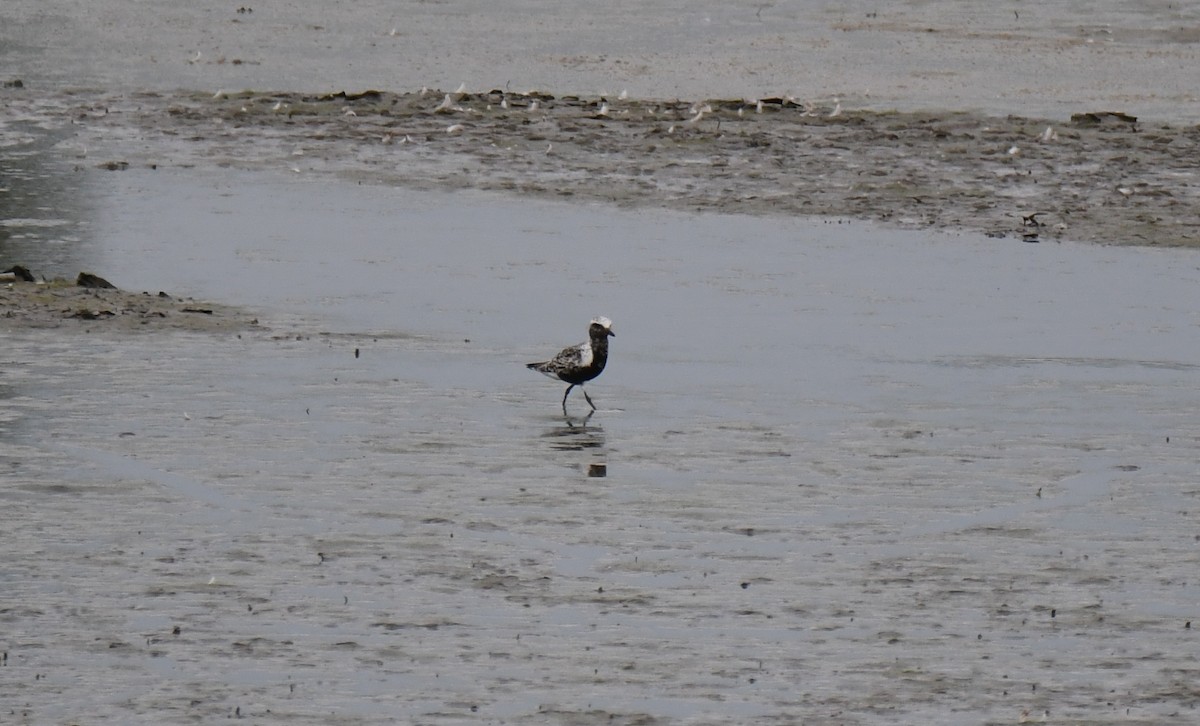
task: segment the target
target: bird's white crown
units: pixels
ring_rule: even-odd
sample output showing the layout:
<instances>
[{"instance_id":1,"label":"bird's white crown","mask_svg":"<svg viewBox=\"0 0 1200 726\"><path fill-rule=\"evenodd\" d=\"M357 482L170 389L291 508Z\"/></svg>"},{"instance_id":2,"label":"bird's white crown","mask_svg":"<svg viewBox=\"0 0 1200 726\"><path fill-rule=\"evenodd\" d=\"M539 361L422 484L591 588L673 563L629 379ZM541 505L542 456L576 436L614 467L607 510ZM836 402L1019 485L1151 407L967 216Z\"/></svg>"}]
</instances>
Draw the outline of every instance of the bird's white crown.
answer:
<instances>
[{"instance_id":1,"label":"bird's white crown","mask_svg":"<svg viewBox=\"0 0 1200 726\"><path fill-rule=\"evenodd\" d=\"M591 320L591 324L597 324L601 325L604 329L611 329L612 325L612 321L608 318L604 316L597 316Z\"/></svg>"}]
</instances>

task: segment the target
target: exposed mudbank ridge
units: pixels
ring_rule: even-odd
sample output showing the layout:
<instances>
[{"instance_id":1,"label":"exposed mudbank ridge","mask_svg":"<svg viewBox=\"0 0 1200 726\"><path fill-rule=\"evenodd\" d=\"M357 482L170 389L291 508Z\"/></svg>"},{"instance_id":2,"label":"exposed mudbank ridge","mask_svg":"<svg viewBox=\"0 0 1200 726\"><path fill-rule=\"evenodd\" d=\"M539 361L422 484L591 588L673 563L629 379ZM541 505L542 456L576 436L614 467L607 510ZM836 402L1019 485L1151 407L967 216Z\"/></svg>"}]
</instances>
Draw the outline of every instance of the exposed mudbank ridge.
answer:
<instances>
[{"instance_id":1,"label":"exposed mudbank ridge","mask_svg":"<svg viewBox=\"0 0 1200 726\"><path fill-rule=\"evenodd\" d=\"M83 271L74 281L63 279L39 280L23 266L15 266L0 275L0 329L47 328L85 328L88 332L106 330L129 331L146 331L233 332L258 326L258 319L234 307L198 302L190 298L178 298L161 291L155 294L148 292L135 293L119 289L103 278Z\"/></svg>"},{"instance_id":2,"label":"exposed mudbank ridge","mask_svg":"<svg viewBox=\"0 0 1200 726\"><path fill-rule=\"evenodd\" d=\"M66 97L76 123L119 139L121 126L139 135L139 157L99 160L103 168L120 169L122 163L212 163L248 168L289 168L298 173L331 172L417 188L474 188L618 203L754 214L805 214L865 218L906 227L964 229L1031 242L1052 239L1158 246L1200 246L1199 192L1193 160L1200 155L1200 127L1145 125L1126 113L1083 110L1066 123L1014 116L993 117L961 112L874 112L808 103L786 97L692 101L563 96L499 91L473 93L424 90L410 93L371 92L327 94L244 92L145 94L127 97L73 95Z\"/></svg>"}]
</instances>

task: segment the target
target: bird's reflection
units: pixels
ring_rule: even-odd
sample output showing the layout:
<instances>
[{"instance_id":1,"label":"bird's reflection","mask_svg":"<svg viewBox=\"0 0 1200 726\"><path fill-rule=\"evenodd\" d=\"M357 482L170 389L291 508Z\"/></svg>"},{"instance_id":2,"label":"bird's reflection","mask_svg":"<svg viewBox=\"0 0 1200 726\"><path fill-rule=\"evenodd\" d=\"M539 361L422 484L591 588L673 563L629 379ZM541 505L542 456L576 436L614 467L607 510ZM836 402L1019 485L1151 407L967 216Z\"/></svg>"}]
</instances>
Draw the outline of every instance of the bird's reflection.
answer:
<instances>
[{"instance_id":1,"label":"bird's reflection","mask_svg":"<svg viewBox=\"0 0 1200 726\"><path fill-rule=\"evenodd\" d=\"M583 417L564 417L561 424L549 429L543 433L543 438L548 440L552 449L559 451L603 450L605 446L605 437L603 428L598 425L588 425L595 413L593 410Z\"/></svg>"},{"instance_id":2,"label":"bird's reflection","mask_svg":"<svg viewBox=\"0 0 1200 726\"><path fill-rule=\"evenodd\" d=\"M585 417L566 417L559 419L559 423L543 432L542 437L548 444L554 454L552 458L568 468L582 471L589 477L606 477L608 472L608 453L604 429L600 426L589 424L595 412L589 412Z\"/></svg>"},{"instance_id":3,"label":"bird's reflection","mask_svg":"<svg viewBox=\"0 0 1200 726\"><path fill-rule=\"evenodd\" d=\"M568 428L586 428L591 419L595 415L595 410L593 409L585 416L581 418L576 417L574 418L568 415L563 419ZM599 427L593 427L597 430L602 431Z\"/></svg>"}]
</instances>

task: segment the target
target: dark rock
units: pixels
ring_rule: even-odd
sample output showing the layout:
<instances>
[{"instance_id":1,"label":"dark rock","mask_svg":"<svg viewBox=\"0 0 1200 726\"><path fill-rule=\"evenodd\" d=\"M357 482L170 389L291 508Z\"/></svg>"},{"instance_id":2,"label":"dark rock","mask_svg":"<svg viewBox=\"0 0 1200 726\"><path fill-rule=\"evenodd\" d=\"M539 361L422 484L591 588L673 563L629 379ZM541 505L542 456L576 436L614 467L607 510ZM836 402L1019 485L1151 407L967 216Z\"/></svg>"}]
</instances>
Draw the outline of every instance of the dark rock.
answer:
<instances>
[{"instance_id":1,"label":"dark rock","mask_svg":"<svg viewBox=\"0 0 1200 726\"><path fill-rule=\"evenodd\" d=\"M110 310L98 310L80 309L72 314L71 317L83 320L99 320L114 317L115 313Z\"/></svg>"},{"instance_id":2,"label":"dark rock","mask_svg":"<svg viewBox=\"0 0 1200 726\"><path fill-rule=\"evenodd\" d=\"M1132 126L1136 124L1137 117L1120 112L1090 112L1073 114L1070 119L1073 125L1081 127L1093 127L1114 126L1124 124Z\"/></svg>"},{"instance_id":3,"label":"dark rock","mask_svg":"<svg viewBox=\"0 0 1200 726\"><path fill-rule=\"evenodd\" d=\"M31 272L26 267L19 265L15 265L3 272L12 274L19 280L27 282L36 282L35 278Z\"/></svg>"},{"instance_id":4,"label":"dark rock","mask_svg":"<svg viewBox=\"0 0 1200 726\"><path fill-rule=\"evenodd\" d=\"M77 278L76 282L77 286L88 288L101 289L117 289L115 285L100 277L91 273L81 272Z\"/></svg>"}]
</instances>

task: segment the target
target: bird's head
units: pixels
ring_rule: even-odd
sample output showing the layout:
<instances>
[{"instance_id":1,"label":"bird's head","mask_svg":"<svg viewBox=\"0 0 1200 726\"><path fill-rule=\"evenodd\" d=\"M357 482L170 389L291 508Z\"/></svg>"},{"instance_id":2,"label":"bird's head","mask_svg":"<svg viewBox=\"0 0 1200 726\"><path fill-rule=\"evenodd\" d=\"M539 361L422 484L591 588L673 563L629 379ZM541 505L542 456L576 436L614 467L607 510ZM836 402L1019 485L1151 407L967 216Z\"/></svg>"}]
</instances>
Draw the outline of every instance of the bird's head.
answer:
<instances>
[{"instance_id":1,"label":"bird's head","mask_svg":"<svg viewBox=\"0 0 1200 726\"><path fill-rule=\"evenodd\" d=\"M589 330L592 335L615 336L615 334L612 330L612 321L606 317L602 316L598 316L592 319Z\"/></svg>"}]
</instances>

